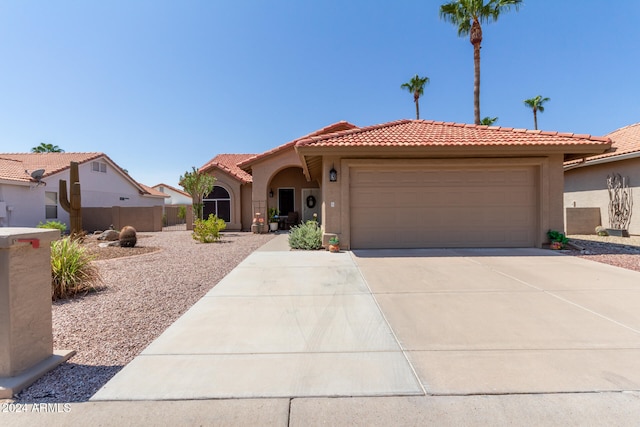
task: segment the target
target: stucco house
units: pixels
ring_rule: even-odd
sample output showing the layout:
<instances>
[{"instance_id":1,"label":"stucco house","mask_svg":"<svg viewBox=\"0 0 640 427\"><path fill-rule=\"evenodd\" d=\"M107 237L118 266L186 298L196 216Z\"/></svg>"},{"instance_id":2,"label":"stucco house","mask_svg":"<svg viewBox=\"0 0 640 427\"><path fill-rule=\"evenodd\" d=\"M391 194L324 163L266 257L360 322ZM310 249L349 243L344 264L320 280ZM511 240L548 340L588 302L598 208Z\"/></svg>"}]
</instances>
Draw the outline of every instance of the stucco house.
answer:
<instances>
[{"instance_id":1,"label":"stucco house","mask_svg":"<svg viewBox=\"0 0 640 427\"><path fill-rule=\"evenodd\" d=\"M578 160L569 161L564 164L565 187L564 202L566 210L566 216L567 234L593 234L597 224L609 228L609 204L610 200L607 184L607 177L619 174L627 180L633 203L631 213L631 219L628 229L629 234L640 235L640 122L616 130L605 136L612 141L611 149L603 154L585 157Z\"/></svg>"},{"instance_id":2,"label":"stucco house","mask_svg":"<svg viewBox=\"0 0 640 427\"><path fill-rule=\"evenodd\" d=\"M565 161L605 152L610 146L610 139L586 135L420 120L401 120L360 128L348 122L339 122L258 155L220 155L199 169L213 174L228 194L232 229L249 229L254 213L266 214L268 208L277 207L281 213L298 212L301 221L310 219L316 212L326 236L337 235L343 248L498 247L539 247L547 241L546 232L550 229L563 230L563 165Z\"/></svg>"},{"instance_id":3,"label":"stucco house","mask_svg":"<svg viewBox=\"0 0 640 427\"><path fill-rule=\"evenodd\" d=\"M69 225L69 214L62 209L59 200L59 179L66 180L68 186L70 175L70 162L78 162L83 210L83 224L90 224L92 220L98 218L101 209L109 214L109 218L104 218L107 226L113 223L111 216L113 208L159 208L159 219L149 219L149 223L161 225L162 206L166 195L136 182L132 177L103 153L92 152L90 153L0 153L0 227L35 227L38 223L52 220L59 221ZM143 231L154 231L155 225L141 228L152 228ZM138 218L138 223L145 223L142 218Z\"/></svg>"},{"instance_id":4,"label":"stucco house","mask_svg":"<svg viewBox=\"0 0 640 427\"><path fill-rule=\"evenodd\" d=\"M192 198L189 194L184 191L163 183L159 183L151 187L155 190L166 195L167 196L164 200L165 205L192 205Z\"/></svg>"}]
</instances>

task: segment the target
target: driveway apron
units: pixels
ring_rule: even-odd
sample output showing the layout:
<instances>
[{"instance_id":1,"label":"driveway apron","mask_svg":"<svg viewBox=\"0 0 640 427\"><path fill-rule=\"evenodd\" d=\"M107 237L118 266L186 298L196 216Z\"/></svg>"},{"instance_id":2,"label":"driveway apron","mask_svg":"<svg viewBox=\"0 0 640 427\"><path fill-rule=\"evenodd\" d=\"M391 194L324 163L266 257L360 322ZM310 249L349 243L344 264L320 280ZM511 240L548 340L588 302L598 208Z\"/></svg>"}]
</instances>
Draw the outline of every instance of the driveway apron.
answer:
<instances>
[{"instance_id":1,"label":"driveway apron","mask_svg":"<svg viewBox=\"0 0 640 427\"><path fill-rule=\"evenodd\" d=\"M640 273L544 250L532 249L463 249L425 250L359 250L353 252L354 258L387 319L416 371L426 392L435 395L617 391L640 390Z\"/></svg>"},{"instance_id":2,"label":"driveway apron","mask_svg":"<svg viewBox=\"0 0 640 427\"><path fill-rule=\"evenodd\" d=\"M334 254L322 251L280 251L277 244L271 244L247 258L93 396L92 400L159 400L227 398L341 396L419 395L424 393L419 381L349 253Z\"/></svg>"}]
</instances>

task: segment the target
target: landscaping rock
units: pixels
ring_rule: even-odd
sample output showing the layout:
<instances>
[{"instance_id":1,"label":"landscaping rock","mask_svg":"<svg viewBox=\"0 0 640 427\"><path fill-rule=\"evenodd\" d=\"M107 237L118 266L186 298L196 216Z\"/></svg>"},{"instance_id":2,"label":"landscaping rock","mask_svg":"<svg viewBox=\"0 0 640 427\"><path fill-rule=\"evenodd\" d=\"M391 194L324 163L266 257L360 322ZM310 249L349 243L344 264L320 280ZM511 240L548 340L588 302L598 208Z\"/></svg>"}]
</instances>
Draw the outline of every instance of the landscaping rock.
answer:
<instances>
[{"instance_id":1,"label":"landscaping rock","mask_svg":"<svg viewBox=\"0 0 640 427\"><path fill-rule=\"evenodd\" d=\"M98 240L114 241L119 240L119 236L120 234L118 231L114 230L106 230L97 237Z\"/></svg>"}]
</instances>

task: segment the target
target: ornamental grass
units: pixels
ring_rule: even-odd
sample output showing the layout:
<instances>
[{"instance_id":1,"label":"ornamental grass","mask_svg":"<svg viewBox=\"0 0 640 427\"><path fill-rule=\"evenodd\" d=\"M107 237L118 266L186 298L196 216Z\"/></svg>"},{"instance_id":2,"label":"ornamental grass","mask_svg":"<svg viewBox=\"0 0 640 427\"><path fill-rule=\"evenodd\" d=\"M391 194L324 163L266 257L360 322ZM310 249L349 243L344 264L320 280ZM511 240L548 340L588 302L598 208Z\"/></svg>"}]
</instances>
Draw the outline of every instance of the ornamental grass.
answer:
<instances>
[{"instance_id":1,"label":"ornamental grass","mask_svg":"<svg viewBox=\"0 0 640 427\"><path fill-rule=\"evenodd\" d=\"M51 243L52 293L52 300L63 299L73 297L79 294L85 294L96 289L96 285L101 284L101 278L97 268L92 262L94 258L82 247L80 243L68 237L64 238Z\"/></svg>"}]
</instances>

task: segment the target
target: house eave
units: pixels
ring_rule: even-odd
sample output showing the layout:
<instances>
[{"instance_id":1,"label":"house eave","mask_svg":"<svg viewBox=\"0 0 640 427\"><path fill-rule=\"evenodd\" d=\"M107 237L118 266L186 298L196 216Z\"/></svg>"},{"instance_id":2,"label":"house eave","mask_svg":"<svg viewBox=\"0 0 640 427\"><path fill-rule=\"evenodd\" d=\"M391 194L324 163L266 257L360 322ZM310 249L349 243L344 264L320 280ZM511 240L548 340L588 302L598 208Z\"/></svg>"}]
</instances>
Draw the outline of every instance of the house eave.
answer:
<instances>
[{"instance_id":1,"label":"house eave","mask_svg":"<svg viewBox=\"0 0 640 427\"><path fill-rule=\"evenodd\" d=\"M619 155L606 157L597 159L589 160L583 158L581 162L563 166L565 171L579 168L586 167L594 165L603 164L619 161L637 158L640 158L640 152L634 152L630 153L622 154Z\"/></svg>"}]
</instances>

